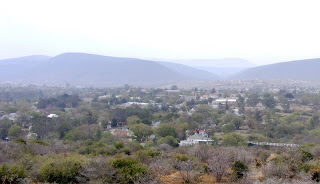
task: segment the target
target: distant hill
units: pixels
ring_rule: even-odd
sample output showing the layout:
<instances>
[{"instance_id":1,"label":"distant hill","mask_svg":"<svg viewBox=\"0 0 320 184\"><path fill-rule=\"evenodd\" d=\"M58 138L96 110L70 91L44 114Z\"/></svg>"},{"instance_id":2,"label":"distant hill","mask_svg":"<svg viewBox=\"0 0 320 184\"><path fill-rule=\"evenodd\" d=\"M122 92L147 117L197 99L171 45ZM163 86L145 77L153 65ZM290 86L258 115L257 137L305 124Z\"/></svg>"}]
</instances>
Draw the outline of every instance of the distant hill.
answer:
<instances>
[{"instance_id":1,"label":"distant hill","mask_svg":"<svg viewBox=\"0 0 320 184\"><path fill-rule=\"evenodd\" d=\"M319 58L317 59L309 59L293 61L273 64L256 67L248 69L237 74L231 77L233 79L270 79L293 80L320 80L320 71L319 73L320 65L320 60Z\"/></svg>"},{"instance_id":2,"label":"distant hill","mask_svg":"<svg viewBox=\"0 0 320 184\"><path fill-rule=\"evenodd\" d=\"M218 78L223 79L229 76L249 68L251 68L257 66L244 59L238 58L224 58L222 59L191 59L177 60L173 60L155 59L159 61L164 61L178 63L184 63L184 66L188 65L190 67L198 69L202 71L206 71L210 73L215 75Z\"/></svg>"},{"instance_id":3,"label":"distant hill","mask_svg":"<svg viewBox=\"0 0 320 184\"><path fill-rule=\"evenodd\" d=\"M189 65L192 66L208 67L227 68L227 67L234 68L249 68L257 66L248 61L244 59L238 58L223 58L221 59L201 59L183 60L176 60L174 61L179 61Z\"/></svg>"},{"instance_id":4,"label":"distant hill","mask_svg":"<svg viewBox=\"0 0 320 184\"><path fill-rule=\"evenodd\" d=\"M25 76L25 72L31 70L35 67L43 63L48 61L52 57L40 55L31 55L33 56L28 56L16 58L0 60L0 80L4 81L5 80L14 80L18 78L21 78Z\"/></svg>"},{"instance_id":5,"label":"distant hill","mask_svg":"<svg viewBox=\"0 0 320 184\"><path fill-rule=\"evenodd\" d=\"M181 74L186 75L195 79L210 80L214 80L219 79L219 77L213 73L209 72L205 70L195 68L187 66L182 64L167 62L156 62L168 68Z\"/></svg>"},{"instance_id":6,"label":"distant hill","mask_svg":"<svg viewBox=\"0 0 320 184\"><path fill-rule=\"evenodd\" d=\"M75 85L88 86L99 86L103 87L110 86L118 86L126 84L139 85L154 85L164 83L169 83L182 81L201 80L213 80L217 79L216 76L207 72L182 65L170 63L162 63L151 61L132 58L125 58L113 57L81 53L66 53L53 57L41 56L33 56L4 60L0 60L0 71L4 68L9 72L6 74L0 73L0 81L6 81L45 84L64 84L67 82ZM199 75L193 75L196 71Z\"/></svg>"},{"instance_id":7,"label":"distant hill","mask_svg":"<svg viewBox=\"0 0 320 184\"><path fill-rule=\"evenodd\" d=\"M237 67L213 67L197 66L199 67L194 67L211 73L212 73L216 75L220 78L222 79L226 79L231 76L235 74L245 70L249 68Z\"/></svg>"}]
</instances>

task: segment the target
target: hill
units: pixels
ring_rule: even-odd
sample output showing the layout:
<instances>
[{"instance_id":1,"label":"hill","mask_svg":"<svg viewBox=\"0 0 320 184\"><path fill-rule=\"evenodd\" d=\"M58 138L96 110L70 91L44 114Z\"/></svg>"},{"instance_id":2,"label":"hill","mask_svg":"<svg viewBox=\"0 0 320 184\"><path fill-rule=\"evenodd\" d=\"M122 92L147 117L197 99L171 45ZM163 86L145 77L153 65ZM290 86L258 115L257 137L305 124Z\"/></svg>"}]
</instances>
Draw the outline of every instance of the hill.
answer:
<instances>
[{"instance_id":1,"label":"hill","mask_svg":"<svg viewBox=\"0 0 320 184\"><path fill-rule=\"evenodd\" d=\"M215 80L220 78L216 75L212 73L205 70L195 68L181 64L168 62L157 62L160 64L164 66L181 74L186 75L195 79L210 80Z\"/></svg>"},{"instance_id":2,"label":"hill","mask_svg":"<svg viewBox=\"0 0 320 184\"><path fill-rule=\"evenodd\" d=\"M320 60L318 57L317 59L313 59L299 60L286 62L267 65L251 68L241 72L231 77L233 79L269 79L292 80L320 80L320 74L319 70L320 66Z\"/></svg>"},{"instance_id":3,"label":"hill","mask_svg":"<svg viewBox=\"0 0 320 184\"><path fill-rule=\"evenodd\" d=\"M24 72L32 70L34 67L48 61L52 57L40 55L31 55L33 56L28 56L16 58L0 60L0 80L3 81L11 80L15 80L18 78L22 78L25 76Z\"/></svg>"},{"instance_id":4,"label":"hill","mask_svg":"<svg viewBox=\"0 0 320 184\"><path fill-rule=\"evenodd\" d=\"M195 80L201 80L205 79L212 80L216 79L214 75L210 75L210 73L203 71L195 69L186 66L167 63L160 63L152 61L130 58L113 57L81 53L66 53L53 57L44 57L41 59L36 60L34 56L4 60L0 60L0 69L5 68L11 75L0 73L0 81L6 81L43 84L64 84L67 82L75 85L88 86L99 86L103 87L110 86L118 86L126 84L139 85L154 85L159 84ZM194 71L198 72L199 76L194 75ZM2 67L1 63L5 63Z\"/></svg>"}]
</instances>

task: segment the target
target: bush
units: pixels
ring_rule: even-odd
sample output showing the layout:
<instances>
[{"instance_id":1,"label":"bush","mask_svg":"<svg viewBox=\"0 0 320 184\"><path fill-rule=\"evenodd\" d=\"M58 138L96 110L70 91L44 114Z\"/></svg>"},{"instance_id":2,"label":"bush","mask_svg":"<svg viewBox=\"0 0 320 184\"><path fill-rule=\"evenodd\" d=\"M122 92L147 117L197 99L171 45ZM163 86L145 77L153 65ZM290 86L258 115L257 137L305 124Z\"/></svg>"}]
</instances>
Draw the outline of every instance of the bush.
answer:
<instances>
[{"instance_id":1,"label":"bush","mask_svg":"<svg viewBox=\"0 0 320 184\"><path fill-rule=\"evenodd\" d=\"M111 160L111 164L117 171L117 178L118 182L123 183L133 183L137 178L147 174L147 168L143 165L139 163L134 159L130 158L119 158L112 161Z\"/></svg>"},{"instance_id":2,"label":"bush","mask_svg":"<svg viewBox=\"0 0 320 184\"><path fill-rule=\"evenodd\" d=\"M6 183L16 183L18 179L27 177L26 176L25 172L26 173L25 169L21 166L17 165L13 165L9 166L6 164L4 164L0 166L0 181L5 184Z\"/></svg>"},{"instance_id":3,"label":"bush","mask_svg":"<svg viewBox=\"0 0 320 184\"><path fill-rule=\"evenodd\" d=\"M229 146L242 146L247 144L246 141L247 141L246 138L238 134L234 133L229 133L231 134L227 134L223 135L222 140L224 145Z\"/></svg>"},{"instance_id":4,"label":"bush","mask_svg":"<svg viewBox=\"0 0 320 184\"><path fill-rule=\"evenodd\" d=\"M48 146L48 144L41 140L32 140L32 143L34 143L44 146Z\"/></svg>"},{"instance_id":5,"label":"bush","mask_svg":"<svg viewBox=\"0 0 320 184\"><path fill-rule=\"evenodd\" d=\"M40 173L42 180L52 183L52 182L61 183L71 183L76 182L76 176L78 176L78 173L81 167L81 165L84 161L83 160L80 156L76 155L72 155L68 156L65 154L60 154L47 159L42 165L40 169Z\"/></svg>"},{"instance_id":6,"label":"bush","mask_svg":"<svg viewBox=\"0 0 320 184\"><path fill-rule=\"evenodd\" d=\"M25 144L27 144L26 140L19 138L17 139L15 139L14 142L21 144L27 145Z\"/></svg>"},{"instance_id":7,"label":"bush","mask_svg":"<svg viewBox=\"0 0 320 184\"><path fill-rule=\"evenodd\" d=\"M235 162L232 166L232 170L233 174L232 172L233 178L235 180L237 180L242 178L245 177L245 176L248 171L248 167L244 162L237 160L239 161L235 161Z\"/></svg>"},{"instance_id":8,"label":"bush","mask_svg":"<svg viewBox=\"0 0 320 184\"><path fill-rule=\"evenodd\" d=\"M118 141L113 144L116 149L120 149L124 148L124 143L120 141Z\"/></svg>"},{"instance_id":9,"label":"bush","mask_svg":"<svg viewBox=\"0 0 320 184\"><path fill-rule=\"evenodd\" d=\"M158 146L159 145L163 144L167 144L173 147L178 147L179 145L178 141L174 138L171 136L165 136L167 137L163 137L157 141Z\"/></svg>"}]
</instances>

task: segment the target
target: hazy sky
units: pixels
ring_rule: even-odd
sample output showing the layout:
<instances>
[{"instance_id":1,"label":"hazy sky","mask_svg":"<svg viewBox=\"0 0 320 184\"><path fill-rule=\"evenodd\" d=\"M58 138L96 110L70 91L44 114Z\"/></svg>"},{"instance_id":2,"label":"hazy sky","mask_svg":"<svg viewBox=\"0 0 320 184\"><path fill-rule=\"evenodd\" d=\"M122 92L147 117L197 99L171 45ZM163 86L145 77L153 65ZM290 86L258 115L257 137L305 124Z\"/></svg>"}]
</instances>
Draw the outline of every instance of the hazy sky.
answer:
<instances>
[{"instance_id":1,"label":"hazy sky","mask_svg":"<svg viewBox=\"0 0 320 184\"><path fill-rule=\"evenodd\" d=\"M320 57L320 22L319 0L236 0L232 1L226 0L196 0L192 1L186 0L161 0L157 1L149 0L142 1L138 0L116 0L112 1L98 0L1 0L0 5L0 59L37 54L53 56L65 52L85 52L105 55L146 58L181 59L210 59L234 57L246 59L256 64L264 64L296 59Z\"/></svg>"}]
</instances>

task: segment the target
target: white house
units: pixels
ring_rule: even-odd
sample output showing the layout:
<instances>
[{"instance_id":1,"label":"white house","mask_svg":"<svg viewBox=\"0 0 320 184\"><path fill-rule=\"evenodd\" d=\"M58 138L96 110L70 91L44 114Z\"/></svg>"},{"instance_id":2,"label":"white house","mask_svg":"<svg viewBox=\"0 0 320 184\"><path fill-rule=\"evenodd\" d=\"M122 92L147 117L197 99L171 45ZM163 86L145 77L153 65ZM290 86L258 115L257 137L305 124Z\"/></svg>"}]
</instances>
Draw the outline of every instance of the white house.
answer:
<instances>
[{"instance_id":1,"label":"white house","mask_svg":"<svg viewBox=\"0 0 320 184\"><path fill-rule=\"evenodd\" d=\"M179 145L181 146L185 146L204 143L206 144L210 144L208 143L215 141L203 135L197 134L195 134L187 138L187 140L184 140L180 141Z\"/></svg>"},{"instance_id":2,"label":"white house","mask_svg":"<svg viewBox=\"0 0 320 184\"><path fill-rule=\"evenodd\" d=\"M51 118L57 118L59 116L56 114L50 114L46 117Z\"/></svg>"}]
</instances>

